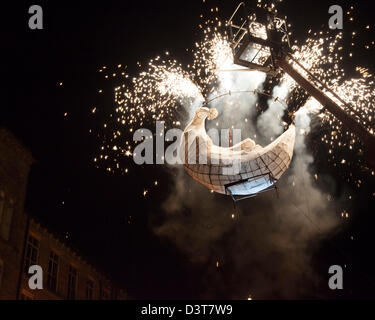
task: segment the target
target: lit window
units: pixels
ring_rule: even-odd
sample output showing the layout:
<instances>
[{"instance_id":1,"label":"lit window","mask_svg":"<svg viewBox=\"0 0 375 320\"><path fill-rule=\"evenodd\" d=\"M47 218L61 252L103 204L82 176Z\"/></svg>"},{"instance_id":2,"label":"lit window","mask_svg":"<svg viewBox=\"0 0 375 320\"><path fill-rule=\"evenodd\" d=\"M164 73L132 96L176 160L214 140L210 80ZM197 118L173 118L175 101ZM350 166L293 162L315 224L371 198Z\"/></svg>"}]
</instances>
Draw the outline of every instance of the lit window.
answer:
<instances>
[{"instance_id":1,"label":"lit window","mask_svg":"<svg viewBox=\"0 0 375 320\"><path fill-rule=\"evenodd\" d=\"M29 268L31 265L35 265L38 264L39 245L39 241L30 235L29 234L28 238L26 250L25 263L25 272L28 273Z\"/></svg>"},{"instance_id":2,"label":"lit window","mask_svg":"<svg viewBox=\"0 0 375 320\"><path fill-rule=\"evenodd\" d=\"M88 280L86 284L86 299L88 300L92 300L93 298L94 286L94 282L92 280Z\"/></svg>"},{"instance_id":3,"label":"lit window","mask_svg":"<svg viewBox=\"0 0 375 320\"><path fill-rule=\"evenodd\" d=\"M47 281L47 285L49 289L56 292L57 290L57 281L58 271L59 257L55 252L51 251L50 253L48 265Z\"/></svg>"},{"instance_id":4,"label":"lit window","mask_svg":"<svg viewBox=\"0 0 375 320\"><path fill-rule=\"evenodd\" d=\"M68 292L67 296L68 300L75 300L76 296L77 275L77 271L74 267L70 266L69 265L68 283Z\"/></svg>"}]
</instances>

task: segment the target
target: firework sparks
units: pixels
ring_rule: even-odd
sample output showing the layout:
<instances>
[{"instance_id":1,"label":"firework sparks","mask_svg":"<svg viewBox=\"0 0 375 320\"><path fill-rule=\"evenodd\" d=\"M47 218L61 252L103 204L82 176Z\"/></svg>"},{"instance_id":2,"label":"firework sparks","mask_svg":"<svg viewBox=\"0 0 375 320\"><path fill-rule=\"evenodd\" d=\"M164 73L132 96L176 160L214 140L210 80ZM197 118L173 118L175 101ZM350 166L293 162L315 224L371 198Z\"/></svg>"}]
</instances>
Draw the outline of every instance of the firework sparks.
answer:
<instances>
[{"instance_id":1,"label":"firework sparks","mask_svg":"<svg viewBox=\"0 0 375 320\"><path fill-rule=\"evenodd\" d=\"M213 97L225 93L225 82L232 73L227 71L240 70L245 68L234 65L232 51L224 29L225 23L216 17L203 21L199 26L202 31L203 39L195 43L193 48L187 51L192 53L192 63L184 65L170 59L170 52L166 51L164 55L151 60L146 64L139 62L137 64L141 70L135 78L125 72L126 68L120 64L116 65L117 71L110 71L108 67L104 66L98 70L106 79L110 77L121 77L122 83L114 89L115 112L110 116L116 124L106 136L99 155L95 157L95 163L112 160L112 164L106 165L108 172L120 170L123 174L128 172L119 164L122 156L131 157L133 153L132 133L139 128L152 124L157 120L164 120L167 126L180 127L184 122L182 113L192 114L208 96ZM311 81L373 134L374 122L374 111L372 107L375 95L373 76L369 70L360 66L356 67L358 78L347 79L342 63L344 59L343 34L339 33L334 36L322 31L316 32L309 30L305 41L301 44L296 43L292 48L294 61L290 62L296 70ZM357 166L365 161L354 162L337 155L344 150L361 153L361 145L355 136L327 111L322 111L320 104L313 99L314 103L307 103L299 112L318 114L321 124L322 132L320 141L327 145L330 158L334 166ZM282 83L285 89L280 99L287 99L288 104L283 106L282 113L278 116L281 123L282 114L291 113L288 106L293 104L293 101L305 101L306 93L298 89L295 82L287 75L280 72L276 80L266 78L268 83ZM262 38L266 36L260 24L252 23L252 31ZM275 4L269 4L259 1L257 6L270 8L277 11ZM359 32L352 32L352 45ZM91 112L96 115L98 108L94 107ZM215 8L210 12L217 13L219 9ZM352 178L359 187L359 180ZM103 94L103 89L98 89L99 94ZM371 28L367 25L365 31ZM243 122L249 122L246 117ZM351 15L354 9L350 9Z\"/></svg>"}]
</instances>

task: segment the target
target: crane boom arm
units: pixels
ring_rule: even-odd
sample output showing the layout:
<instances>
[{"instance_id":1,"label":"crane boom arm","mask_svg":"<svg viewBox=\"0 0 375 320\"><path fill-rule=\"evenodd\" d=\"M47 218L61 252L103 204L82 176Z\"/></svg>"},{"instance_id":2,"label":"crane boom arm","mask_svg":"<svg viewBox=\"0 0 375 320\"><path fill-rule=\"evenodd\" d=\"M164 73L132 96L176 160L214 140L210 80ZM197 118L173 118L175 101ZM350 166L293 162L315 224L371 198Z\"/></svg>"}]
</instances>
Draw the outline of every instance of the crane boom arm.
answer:
<instances>
[{"instance_id":1,"label":"crane boom arm","mask_svg":"<svg viewBox=\"0 0 375 320\"><path fill-rule=\"evenodd\" d=\"M321 90L315 86L298 72L286 59L280 59L276 61L277 65L290 76L304 89L313 97L325 108L331 113L357 136L366 147L366 156L368 164L373 168L375 168L375 136L373 135L356 120L352 117L342 108L335 102L331 99Z\"/></svg>"}]
</instances>

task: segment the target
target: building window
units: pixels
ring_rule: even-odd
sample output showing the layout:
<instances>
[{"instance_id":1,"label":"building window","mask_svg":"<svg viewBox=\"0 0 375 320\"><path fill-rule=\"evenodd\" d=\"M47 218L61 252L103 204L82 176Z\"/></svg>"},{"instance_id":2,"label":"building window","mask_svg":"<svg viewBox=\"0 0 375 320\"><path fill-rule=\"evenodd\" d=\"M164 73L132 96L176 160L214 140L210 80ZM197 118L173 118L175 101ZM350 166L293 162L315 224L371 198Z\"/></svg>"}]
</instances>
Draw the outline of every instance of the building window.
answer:
<instances>
[{"instance_id":1,"label":"building window","mask_svg":"<svg viewBox=\"0 0 375 320\"><path fill-rule=\"evenodd\" d=\"M0 287L1 289L3 275L4 271L4 263L2 259L0 257Z\"/></svg>"},{"instance_id":2,"label":"building window","mask_svg":"<svg viewBox=\"0 0 375 320\"><path fill-rule=\"evenodd\" d=\"M75 300L76 296L77 277L77 271L74 267L70 266L69 265L68 283L68 292L67 296L68 300Z\"/></svg>"},{"instance_id":3,"label":"building window","mask_svg":"<svg viewBox=\"0 0 375 320\"><path fill-rule=\"evenodd\" d=\"M2 209L0 225L0 230L2 238L6 240L7 242L9 239L10 231L14 208L14 202L11 200L2 205Z\"/></svg>"},{"instance_id":4,"label":"building window","mask_svg":"<svg viewBox=\"0 0 375 320\"><path fill-rule=\"evenodd\" d=\"M109 300L110 298L110 291L107 289L103 289L102 295L102 299L105 300Z\"/></svg>"},{"instance_id":5,"label":"building window","mask_svg":"<svg viewBox=\"0 0 375 320\"><path fill-rule=\"evenodd\" d=\"M47 285L49 289L55 292L57 291L57 279L58 273L59 257L55 252L51 251L50 253L48 265L47 281Z\"/></svg>"},{"instance_id":6,"label":"building window","mask_svg":"<svg viewBox=\"0 0 375 320\"><path fill-rule=\"evenodd\" d=\"M2 223L3 219L3 215L5 203L5 193L2 191L0 191L0 226Z\"/></svg>"},{"instance_id":7,"label":"building window","mask_svg":"<svg viewBox=\"0 0 375 320\"><path fill-rule=\"evenodd\" d=\"M93 298L94 286L94 282L91 280L87 280L86 287L86 299L88 300L92 300Z\"/></svg>"},{"instance_id":8,"label":"building window","mask_svg":"<svg viewBox=\"0 0 375 320\"><path fill-rule=\"evenodd\" d=\"M33 295L29 292L23 289L21 293L20 298L22 300L33 300Z\"/></svg>"},{"instance_id":9,"label":"building window","mask_svg":"<svg viewBox=\"0 0 375 320\"><path fill-rule=\"evenodd\" d=\"M26 250L25 265L25 272L28 273L29 267L32 265L34 265L38 264L39 244L39 241L32 236L30 234L28 237Z\"/></svg>"}]
</instances>

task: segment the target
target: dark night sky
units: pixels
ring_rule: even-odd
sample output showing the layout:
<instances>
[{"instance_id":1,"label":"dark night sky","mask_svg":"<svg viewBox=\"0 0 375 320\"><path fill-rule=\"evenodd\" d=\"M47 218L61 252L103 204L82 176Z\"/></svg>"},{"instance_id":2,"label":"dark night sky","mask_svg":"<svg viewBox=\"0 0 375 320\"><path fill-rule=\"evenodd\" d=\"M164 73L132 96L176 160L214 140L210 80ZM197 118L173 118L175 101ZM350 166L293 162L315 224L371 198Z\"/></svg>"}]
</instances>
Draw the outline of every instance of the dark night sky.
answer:
<instances>
[{"instance_id":1,"label":"dark night sky","mask_svg":"<svg viewBox=\"0 0 375 320\"><path fill-rule=\"evenodd\" d=\"M206 279L200 278L201 266L190 263L188 259L172 242L155 235L150 225L150 218L158 219L160 203L173 191L165 171L151 168L132 170L126 177L106 173L104 169L95 169L92 160L99 147L99 142L88 131L102 125L105 119L94 119L90 112L93 106L113 108L112 96L99 97L97 91L103 82L96 71L103 65L127 64L129 73L135 72L136 61L146 61L167 50L179 61L189 62L185 49L193 46L200 36L198 29L200 12L212 6L218 6L222 17L228 17L236 5L236 1L208 1L207 5L199 1L119 1L85 2L56 0L52 1L19 1L11 5L9 1L2 6L1 48L2 60L2 100L0 112L0 125L5 125L23 142L37 160L31 171L26 205L26 209L53 230L62 235L69 231L69 241L90 261L101 266L106 272L129 288L130 294L137 298L199 298ZM371 229L375 218L370 216L373 202L359 197L356 206L357 218L350 227L362 235L362 240L350 248L340 234L324 243L316 260L319 270L319 259L335 256L332 244L350 252L359 269L367 268L373 283L375 276L370 274L375 264L368 255L374 239ZM294 37L302 40L309 27L319 28L328 21L328 7L330 2L289 0L283 8L294 26ZM44 30L34 31L28 29L28 7L33 4L40 4L44 11ZM372 288L366 286L366 280L359 280L353 274L353 290L338 297L371 297ZM370 23L375 11L375 3L362 1L356 7L362 24ZM151 172L163 185L145 201L141 193ZM374 49L367 51L359 50L356 58L375 73L374 53ZM330 170L329 164L320 163L320 171L325 172ZM333 1L332 4L351 5L349 1ZM108 83L103 88L110 90L114 84ZM324 291L323 296L335 297ZM224 299L233 297L223 294Z\"/></svg>"}]
</instances>

